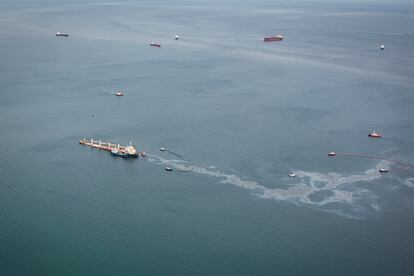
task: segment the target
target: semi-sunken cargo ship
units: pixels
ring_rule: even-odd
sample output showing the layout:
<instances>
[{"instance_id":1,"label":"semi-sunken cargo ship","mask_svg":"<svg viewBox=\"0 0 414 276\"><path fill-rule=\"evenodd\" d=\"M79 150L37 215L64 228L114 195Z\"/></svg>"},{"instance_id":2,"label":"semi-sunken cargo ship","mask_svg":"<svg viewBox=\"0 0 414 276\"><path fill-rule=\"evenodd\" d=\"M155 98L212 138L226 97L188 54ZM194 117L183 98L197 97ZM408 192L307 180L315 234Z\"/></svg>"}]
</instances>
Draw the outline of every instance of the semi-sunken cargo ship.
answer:
<instances>
[{"instance_id":1,"label":"semi-sunken cargo ship","mask_svg":"<svg viewBox=\"0 0 414 276\"><path fill-rule=\"evenodd\" d=\"M109 151L112 155L127 158L136 158L140 156L138 155L145 156L145 153L142 153L138 152L135 146L130 144L129 146L124 146L119 144L108 142L103 142L99 140L96 140L83 138L79 142L80 144L85 145L103 150Z\"/></svg>"},{"instance_id":2,"label":"semi-sunken cargo ship","mask_svg":"<svg viewBox=\"0 0 414 276\"><path fill-rule=\"evenodd\" d=\"M278 41L282 41L284 37L281 35L275 35L277 36L266 37L264 38L264 42L271 42Z\"/></svg>"}]
</instances>

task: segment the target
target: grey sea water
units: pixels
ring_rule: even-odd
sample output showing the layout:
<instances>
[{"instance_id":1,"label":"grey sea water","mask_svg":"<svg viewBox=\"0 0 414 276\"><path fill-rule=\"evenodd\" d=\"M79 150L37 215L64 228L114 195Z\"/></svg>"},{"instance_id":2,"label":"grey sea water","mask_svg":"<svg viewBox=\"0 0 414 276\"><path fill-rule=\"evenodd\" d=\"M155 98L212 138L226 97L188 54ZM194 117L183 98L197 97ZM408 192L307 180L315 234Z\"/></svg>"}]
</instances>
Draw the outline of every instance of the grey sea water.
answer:
<instances>
[{"instance_id":1,"label":"grey sea water","mask_svg":"<svg viewBox=\"0 0 414 276\"><path fill-rule=\"evenodd\" d=\"M410 1L184 1L123 1L109 2L89 0L85 1L0 1L0 275L201 275L408 275L414 272L414 164L413 121L414 59L413 6ZM83 136L126 144L131 141L149 155L144 159L126 160L77 144ZM331 151L379 156L404 163L354 156L326 156ZM284 42L262 43L263 36L285 34ZM374 129L384 135L382 139L371 139L366 136ZM55 37L57 31L70 33L69 38ZM161 48L148 47L151 41L162 44ZM389 174L380 175L379 168L389 168ZM124 98L113 95L118 90L125 92ZM165 172L164 166L171 166L174 172ZM159 147L165 147L172 152L160 152ZM290 172L296 172L296 178L287 177Z\"/></svg>"}]
</instances>

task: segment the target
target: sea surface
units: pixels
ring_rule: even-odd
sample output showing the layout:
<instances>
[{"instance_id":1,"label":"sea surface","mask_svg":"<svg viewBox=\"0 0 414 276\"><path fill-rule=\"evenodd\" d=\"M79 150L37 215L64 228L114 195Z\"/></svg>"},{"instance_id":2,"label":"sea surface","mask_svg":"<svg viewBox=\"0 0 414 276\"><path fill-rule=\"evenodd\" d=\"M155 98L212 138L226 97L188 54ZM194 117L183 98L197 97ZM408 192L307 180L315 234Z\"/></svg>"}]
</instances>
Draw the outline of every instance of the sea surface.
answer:
<instances>
[{"instance_id":1,"label":"sea surface","mask_svg":"<svg viewBox=\"0 0 414 276\"><path fill-rule=\"evenodd\" d=\"M106 2L97 0L55 1L1 1L0 6L0 275L413 275L414 268L414 4L410 1L349 1L259 0L255 1L139 0ZM83 137L123 144L131 142L148 155L144 159L124 159L78 144ZM263 43L263 37L278 34L286 36L282 42ZM369 138L367 134L375 130L384 136L380 139ZM57 31L69 33L69 37L55 37ZM151 41L162 44L160 48L149 47ZM117 90L124 91L125 97L115 97ZM328 158L330 151L344 153ZM390 169L387 174L379 174L381 168Z\"/></svg>"}]
</instances>

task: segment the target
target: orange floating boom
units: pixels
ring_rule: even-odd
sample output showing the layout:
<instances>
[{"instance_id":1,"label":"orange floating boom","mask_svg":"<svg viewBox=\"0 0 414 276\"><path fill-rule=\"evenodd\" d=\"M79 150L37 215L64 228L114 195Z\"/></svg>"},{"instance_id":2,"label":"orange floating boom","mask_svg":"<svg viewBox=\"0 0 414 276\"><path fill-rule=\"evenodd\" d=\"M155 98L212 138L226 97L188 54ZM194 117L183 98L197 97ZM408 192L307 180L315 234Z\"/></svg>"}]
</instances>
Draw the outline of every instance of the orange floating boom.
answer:
<instances>
[{"instance_id":1,"label":"orange floating boom","mask_svg":"<svg viewBox=\"0 0 414 276\"><path fill-rule=\"evenodd\" d=\"M372 155L367 154L349 153L345 153L331 152L327 154L330 156L352 156L368 158L374 159L383 160L395 163L408 167L408 165L401 161L397 160L389 159L384 157Z\"/></svg>"}]
</instances>

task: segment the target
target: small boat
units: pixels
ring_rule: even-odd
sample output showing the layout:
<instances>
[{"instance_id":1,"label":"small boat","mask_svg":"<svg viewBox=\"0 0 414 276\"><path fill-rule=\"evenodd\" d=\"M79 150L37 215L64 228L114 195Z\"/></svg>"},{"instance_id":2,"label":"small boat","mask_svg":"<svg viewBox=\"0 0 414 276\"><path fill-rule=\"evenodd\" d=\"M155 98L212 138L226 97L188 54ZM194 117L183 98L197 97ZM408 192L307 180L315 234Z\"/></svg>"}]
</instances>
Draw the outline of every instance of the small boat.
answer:
<instances>
[{"instance_id":1,"label":"small boat","mask_svg":"<svg viewBox=\"0 0 414 276\"><path fill-rule=\"evenodd\" d=\"M66 33L57 32L56 35L57 36L67 37L70 36Z\"/></svg>"},{"instance_id":2,"label":"small boat","mask_svg":"<svg viewBox=\"0 0 414 276\"><path fill-rule=\"evenodd\" d=\"M378 133L374 131L372 133L368 134L369 137L376 138L381 138L382 136Z\"/></svg>"},{"instance_id":3,"label":"small boat","mask_svg":"<svg viewBox=\"0 0 414 276\"><path fill-rule=\"evenodd\" d=\"M166 149L162 147L161 146L160 151L166 151Z\"/></svg>"},{"instance_id":4,"label":"small boat","mask_svg":"<svg viewBox=\"0 0 414 276\"><path fill-rule=\"evenodd\" d=\"M170 167L165 167L165 170L168 171L172 171L172 168Z\"/></svg>"},{"instance_id":5,"label":"small boat","mask_svg":"<svg viewBox=\"0 0 414 276\"><path fill-rule=\"evenodd\" d=\"M381 50L384 50L385 48L384 44L383 46L382 44L380 47Z\"/></svg>"},{"instance_id":6,"label":"small boat","mask_svg":"<svg viewBox=\"0 0 414 276\"><path fill-rule=\"evenodd\" d=\"M111 151L111 155L119 157L128 158L129 156L129 154L122 152L121 152L116 149L115 149Z\"/></svg>"},{"instance_id":7,"label":"small boat","mask_svg":"<svg viewBox=\"0 0 414 276\"><path fill-rule=\"evenodd\" d=\"M146 152L141 152L140 156L141 154L141 157L146 157Z\"/></svg>"},{"instance_id":8,"label":"small boat","mask_svg":"<svg viewBox=\"0 0 414 276\"><path fill-rule=\"evenodd\" d=\"M152 43L151 41L150 46L155 47L161 47L161 45L153 42Z\"/></svg>"},{"instance_id":9,"label":"small boat","mask_svg":"<svg viewBox=\"0 0 414 276\"><path fill-rule=\"evenodd\" d=\"M329 151L328 156L332 156L331 157L336 155L336 153L334 152L330 152Z\"/></svg>"},{"instance_id":10,"label":"small boat","mask_svg":"<svg viewBox=\"0 0 414 276\"><path fill-rule=\"evenodd\" d=\"M390 170L383 168L382 168L378 170L380 171L378 172L382 173L386 173Z\"/></svg>"},{"instance_id":11,"label":"small boat","mask_svg":"<svg viewBox=\"0 0 414 276\"><path fill-rule=\"evenodd\" d=\"M180 39L179 38L176 34L174 38L176 39L174 40L176 40Z\"/></svg>"},{"instance_id":12,"label":"small boat","mask_svg":"<svg viewBox=\"0 0 414 276\"><path fill-rule=\"evenodd\" d=\"M288 173L289 177L296 177L296 174L294 173L289 173L289 175Z\"/></svg>"},{"instance_id":13,"label":"small boat","mask_svg":"<svg viewBox=\"0 0 414 276\"><path fill-rule=\"evenodd\" d=\"M119 91L118 91L114 94L117 96L124 96L123 92Z\"/></svg>"},{"instance_id":14,"label":"small boat","mask_svg":"<svg viewBox=\"0 0 414 276\"><path fill-rule=\"evenodd\" d=\"M264 40L264 42L271 42L278 41L282 41L284 37L281 35L278 35L270 37L265 37Z\"/></svg>"}]
</instances>

